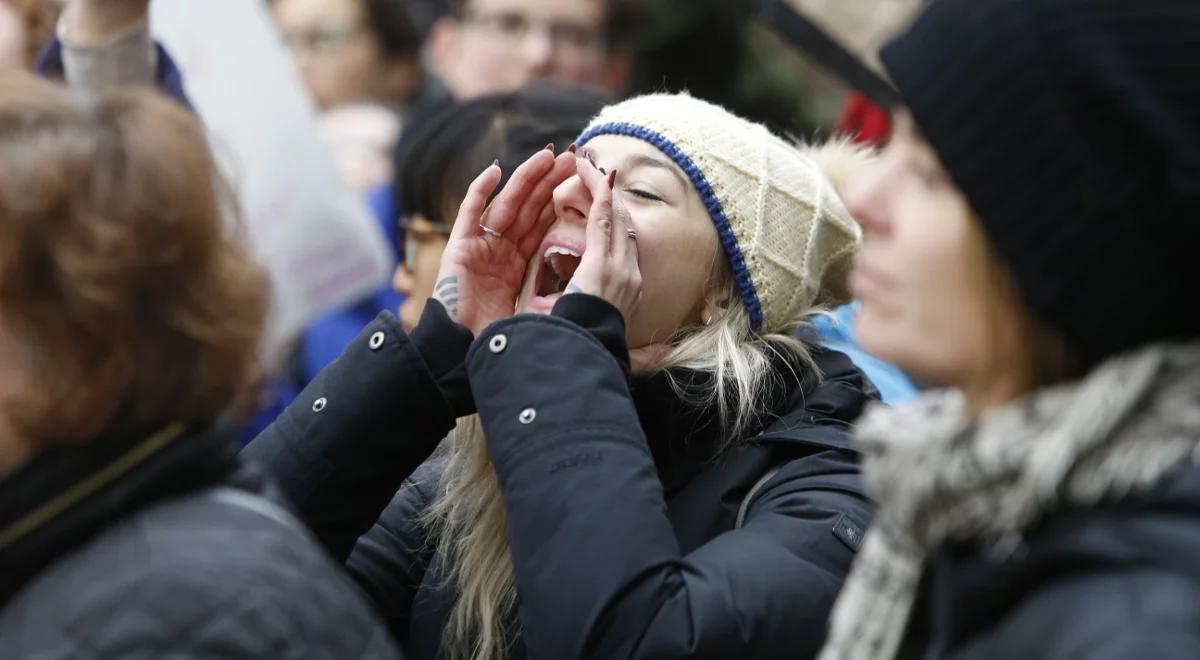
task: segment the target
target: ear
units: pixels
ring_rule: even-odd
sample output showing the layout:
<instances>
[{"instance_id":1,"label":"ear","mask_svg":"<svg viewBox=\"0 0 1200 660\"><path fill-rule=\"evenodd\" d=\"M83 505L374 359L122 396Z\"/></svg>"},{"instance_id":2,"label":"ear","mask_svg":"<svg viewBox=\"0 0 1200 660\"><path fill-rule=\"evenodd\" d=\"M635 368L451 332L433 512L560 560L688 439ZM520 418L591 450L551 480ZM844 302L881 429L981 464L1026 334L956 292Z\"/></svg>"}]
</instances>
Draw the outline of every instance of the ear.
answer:
<instances>
[{"instance_id":1,"label":"ear","mask_svg":"<svg viewBox=\"0 0 1200 660\"><path fill-rule=\"evenodd\" d=\"M698 323L703 326L709 326L713 324L720 315L720 309L714 301L712 292L708 292L702 299L695 312Z\"/></svg>"},{"instance_id":2,"label":"ear","mask_svg":"<svg viewBox=\"0 0 1200 660\"><path fill-rule=\"evenodd\" d=\"M624 50L615 50L608 53L602 75L603 85L606 91L614 98L620 98L624 97L630 81L632 69L633 58L631 52Z\"/></svg>"},{"instance_id":3,"label":"ear","mask_svg":"<svg viewBox=\"0 0 1200 660\"><path fill-rule=\"evenodd\" d=\"M442 17L437 20L430 29L428 41L428 53L432 67L449 89L453 90L457 59L459 41L462 25L457 19L450 17Z\"/></svg>"}]
</instances>

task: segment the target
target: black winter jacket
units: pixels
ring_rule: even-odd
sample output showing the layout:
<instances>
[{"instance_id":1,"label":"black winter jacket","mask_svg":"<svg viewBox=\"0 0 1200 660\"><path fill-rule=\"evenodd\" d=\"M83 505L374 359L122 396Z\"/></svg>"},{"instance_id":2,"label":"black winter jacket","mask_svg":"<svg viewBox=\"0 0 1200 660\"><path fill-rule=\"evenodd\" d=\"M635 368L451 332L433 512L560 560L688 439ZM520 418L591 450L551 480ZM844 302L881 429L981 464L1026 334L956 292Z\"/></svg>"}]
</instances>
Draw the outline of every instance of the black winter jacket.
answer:
<instances>
[{"instance_id":1,"label":"black winter jacket","mask_svg":"<svg viewBox=\"0 0 1200 660\"><path fill-rule=\"evenodd\" d=\"M986 660L994 658L1025 658L1043 660L1121 660L1139 658L1180 660L1200 658L1200 506L1200 468L1190 467L1173 472L1148 492L1085 510L1066 510L1051 516L1031 532L1010 556L991 557L963 544L942 550L929 566L903 657L936 660Z\"/></svg>"},{"instance_id":2,"label":"black winter jacket","mask_svg":"<svg viewBox=\"0 0 1200 660\"><path fill-rule=\"evenodd\" d=\"M339 565L332 563L297 518L267 498L271 491L260 475L237 461L235 435L218 427L188 431L180 427L44 452L0 482L0 658L72 659L107 658L400 658L390 635Z\"/></svg>"},{"instance_id":3,"label":"black winter jacket","mask_svg":"<svg viewBox=\"0 0 1200 660\"><path fill-rule=\"evenodd\" d=\"M456 419L478 407L507 506L521 633L511 658L801 658L814 655L824 637L829 612L870 516L848 427L866 401L868 385L845 357L829 351L816 354L827 378L784 386L773 401L774 415L734 448L720 454L712 420L681 405L662 382L636 380L631 396L623 322L615 309L597 298L577 294L560 300L552 316L521 315L495 323L476 342L432 300L410 341L391 314L382 313L279 419L245 450L279 480L308 523L371 596L412 658L434 660L455 594L417 518L435 495L441 464L426 461ZM773 469L778 471L753 491L742 528L735 529L739 507L756 484Z\"/></svg>"}]
</instances>

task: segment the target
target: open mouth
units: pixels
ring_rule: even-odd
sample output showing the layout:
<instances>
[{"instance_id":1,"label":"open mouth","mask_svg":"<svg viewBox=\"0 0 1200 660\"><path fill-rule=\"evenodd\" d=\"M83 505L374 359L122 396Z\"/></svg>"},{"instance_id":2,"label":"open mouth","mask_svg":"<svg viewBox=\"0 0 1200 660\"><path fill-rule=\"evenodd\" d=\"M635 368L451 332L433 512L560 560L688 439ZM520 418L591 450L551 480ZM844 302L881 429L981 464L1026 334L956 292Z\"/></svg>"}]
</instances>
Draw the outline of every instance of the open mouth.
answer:
<instances>
[{"instance_id":1,"label":"open mouth","mask_svg":"<svg viewBox=\"0 0 1200 660\"><path fill-rule=\"evenodd\" d=\"M571 248L560 245L549 245L543 253L543 262L538 274L534 294L549 299L557 299L565 290L581 261L582 254Z\"/></svg>"}]
</instances>

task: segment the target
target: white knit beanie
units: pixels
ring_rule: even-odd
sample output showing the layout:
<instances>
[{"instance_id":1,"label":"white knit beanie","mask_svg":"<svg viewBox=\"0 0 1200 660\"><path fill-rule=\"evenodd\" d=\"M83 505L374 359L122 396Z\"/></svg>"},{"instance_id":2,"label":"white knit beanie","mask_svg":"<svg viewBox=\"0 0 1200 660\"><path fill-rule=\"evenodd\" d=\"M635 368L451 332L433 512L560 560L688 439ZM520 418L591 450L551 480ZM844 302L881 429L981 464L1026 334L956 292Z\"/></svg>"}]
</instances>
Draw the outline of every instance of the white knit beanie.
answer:
<instances>
[{"instance_id":1,"label":"white knit beanie","mask_svg":"<svg viewBox=\"0 0 1200 660\"><path fill-rule=\"evenodd\" d=\"M765 126L745 120L718 106L683 94L655 94L635 98L603 108L576 142L581 146L599 135L621 135L645 140L666 155L690 178L715 225L755 332L783 332L817 304L839 304L847 299L846 277L862 233L847 211L828 177L823 173L814 155L771 134Z\"/></svg>"}]
</instances>

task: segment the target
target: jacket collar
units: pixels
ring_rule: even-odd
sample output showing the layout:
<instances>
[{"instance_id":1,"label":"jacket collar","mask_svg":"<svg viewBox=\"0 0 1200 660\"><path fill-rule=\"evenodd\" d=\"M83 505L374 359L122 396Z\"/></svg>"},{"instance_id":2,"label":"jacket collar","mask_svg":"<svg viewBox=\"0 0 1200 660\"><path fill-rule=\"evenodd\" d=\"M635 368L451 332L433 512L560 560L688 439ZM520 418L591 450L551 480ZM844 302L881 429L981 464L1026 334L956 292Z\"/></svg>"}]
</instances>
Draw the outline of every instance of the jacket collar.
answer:
<instances>
[{"instance_id":1,"label":"jacket collar","mask_svg":"<svg viewBox=\"0 0 1200 660\"><path fill-rule=\"evenodd\" d=\"M879 402L879 393L873 385L846 355L835 350L810 345L810 353L820 374L819 379L810 374L801 386L792 389L783 413L766 427L757 440L764 444L801 445L819 449L828 448L860 453L852 434L853 426L870 402Z\"/></svg>"},{"instance_id":2,"label":"jacket collar","mask_svg":"<svg viewBox=\"0 0 1200 660\"><path fill-rule=\"evenodd\" d=\"M152 431L96 441L81 446L52 448L43 452L0 482L0 564L5 567L0 577L0 603L4 602L40 571L114 521L151 502L228 479L235 464L236 444L230 429L217 425L193 432L181 424L174 424Z\"/></svg>"},{"instance_id":3,"label":"jacket collar","mask_svg":"<svg viewBox=\"0 0 1200 660\"><path fill-rule=\"evenodd\" d=\"M782 357L775 358L773 367L779 376L769 392L763 414L742 437L730 445L751 442L758 444L804 448L831 448L857 452L849 428L869 400L877 399L874 389L847 357L833 350L810 346L810 351L820 375L805 367L795 368L785 363ZM681 399L671 386L666 373L658 372L650 375L635 376L631 385L635 406L664 487L669 493L687 481L726 448L714 408L702 408ZM693 372L675 371L677 381L699 388L704 386L707 376Z\"/></svg>"}]
</instances>

